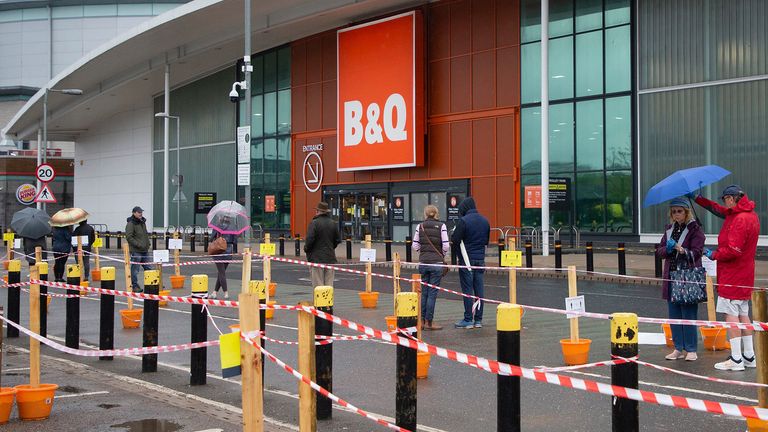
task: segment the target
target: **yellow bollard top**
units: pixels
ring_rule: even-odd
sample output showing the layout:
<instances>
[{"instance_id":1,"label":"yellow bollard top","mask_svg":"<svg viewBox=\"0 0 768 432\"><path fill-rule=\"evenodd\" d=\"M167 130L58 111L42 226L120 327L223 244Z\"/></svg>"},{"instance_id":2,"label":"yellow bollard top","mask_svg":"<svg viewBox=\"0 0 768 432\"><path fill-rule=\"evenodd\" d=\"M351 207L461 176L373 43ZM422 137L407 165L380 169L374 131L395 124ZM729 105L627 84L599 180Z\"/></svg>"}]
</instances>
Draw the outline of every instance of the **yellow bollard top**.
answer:
<instances>
[{"instance_id":1,"label":"yellow bollard top","mask_svg":"<svg viewBox=\"0 0 768 432\"><path fill-rule=\"evenodd\" d=\"M8 271L11 272L20 272L21 270L21 261L19 260L14 259L9 261Z\"/></svg>"},{"instance_id":2,"label":"yellow bollard top","mask_svg":"<svg viewBox=\"0 0 768 432\"><path fill-rule=\"evenodd\" d=\"M497 307L497 331L520 331L521 327L522 306L515 304L503 303Z\"/></svg>"},{"instance_id":3,"label":"yellow bollard top","mask_svg":"<svg viewBox=\"0 0 768 432\"><path fill-rule=\"evenodd\" d=\"M395 308L397 317L414 317L418 316L418 294L414 292L401 292L397 294Z\"/></svg>"},{"instance_id":4,"label":"yellow bollard top","mask_svg":"<svg viewBox=\"0 0 768 432\"><path fill-rule=\"evenodd\" d=\"M47 262L41 262L37 264L40 276L41 275L47 275L49 270L49 267Z\"/></svg>"},{"instance_id":5,"label":"yellow bollard top","mask_svg":"<svg viewBox=\"0 0 768 432\"><path fill-rule=\"evenodd\" d=\"M115 281L115 267L102 267L100 270L100 276L102 281Z\"/></svg>"},{"instance_id":6,"label":"yellow bollard top","mask_svg":"<svg viewBox=\"0 0 768 432\"><path fill-rule=\"evenodd\" d=\"M144 270L144 286L160 286L160 276L158 270Z\"/></svg>"},{"instance_id":7,"label":"yellow bollard top","mask_svg":"<svg viewBox=\"0 0 768 432\"><path fill-rule=\"evenodd\" d=\"M75 278L79 278L81 277L79 265L70 264L67 268L67 277Z\"/></svg>"},{"instance_id":8,"label":"yellow bollard top","mask_svg":"<svg viewBox=\"0 0 768 432\"><path fill-rule=\"evenodd\" d=\"M620 344L638 344L638 322L637 315L633 313L613 313L611 320L611 343Z\"/></svg>"},{"instance_id":9,"label":"yellow bollard top","mask_svg":"<svg viewBox=\"0 0 768 432\"><path fill-rule=\"evenodd\" d=\"M331 286L317 286L314 290L314 307L332 307L334 302L333 287Z\"/></svg>"},{"instance_id":10,"label":"yellow bollard top","mask_svg":"<svg viewBox=\"0 0 768 432\"><path fill-rule=\"evenodd\" d=\"M208 275L202 274L192 275L191 282L191 293L207 293L209 288Z\"/></svg>"},{"instance_id":11,"label":"yellow bollard top","mask_svg":"<svg viewBox=\"0 0 768 432\"><path fill-rule=\"evenodd\" d=\"M265 281L261 280L250 280L249 283L249 293L254 294L258 294L259 300L266 300L266 286Z\"/></svg>"}]
</instances>

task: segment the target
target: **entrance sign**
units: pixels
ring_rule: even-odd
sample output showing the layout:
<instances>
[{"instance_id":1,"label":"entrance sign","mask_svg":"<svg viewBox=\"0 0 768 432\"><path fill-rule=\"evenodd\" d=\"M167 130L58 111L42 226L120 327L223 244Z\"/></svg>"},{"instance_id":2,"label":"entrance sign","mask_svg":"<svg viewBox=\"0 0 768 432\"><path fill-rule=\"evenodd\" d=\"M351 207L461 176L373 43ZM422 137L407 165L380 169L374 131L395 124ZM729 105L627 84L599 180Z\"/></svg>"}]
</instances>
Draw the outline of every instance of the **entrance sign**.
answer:
<instances>
[{"instance_id":1,"label":"entrance sign","mask_svg":"<svg viewBox=\"0 0 768 432\"><path fill-rule=\"evenodd\" d=\"M210 210L216 203L217 193L213 192L194 192L194 204L195 214L207 214Z\"/></svg>"},{"instance_id":2,"label":"entrance sign","mask_svg":"<svg viewBox=\"0 0 768 432\"><path fill-rule=\"evenodd\" d=\"M36 170L36 176L39 181L44 183L51 182L55 177L55 171L52 165L45 163L38 166Z\"/></svg>"},{"instance_id":3,"label":"entrance sign","mask_svg":"<svg viewBox=\"0 0 768 432\"><path fill-rule=\"evenodd\" d=\"M337 138L337 171L350 171L419 166L424 165L424 51L423 20L419 11L402 14L337 31Z\"/></svg>"},{"instance_id":4,"label":"entrance sign","mask_svg":"<svg viewBox=\"0 0 768 432\"><path fill-rule=\"evenodd\" d=\"M393 220L398 221L404 221L404 203L403 196L394 196L393 199L392 210Z\"/></svg>"},{"instance_id":5,"label":"entrance sign","mask_svg":"<svg viewBox=\"0 0 768 432\"><path fill-rule=\"evenodd\" d=\"M35 198L35 202L44 203L56 203L57 201L55 197L49 187L49 183L42 183L39 192Z\"/></svg>"},{"instance_id":6,"label":"entrance sign","mask_svg":"<svg viewBox=\"0 0 768 432\"><path fill-rule=\"evenodd\" d=\"M302 170L303 180L306 190L312 193L316 192L321 186L323 178L323 165L322 160L319 154L315 152L309 152L305 158Z\"/></svg>"},{"instance_id":7,"label":"entrance sign","mask_svg":"<svg viewBox=\"0 0 768 432\"><path fill-rule=\"evenodd\" d=\"M30 184L21 184L16 190L16 198L18 202L24 205L29 205L33 203L37 194L37 189L34 185Z\"/></svg>"}]
</instances>

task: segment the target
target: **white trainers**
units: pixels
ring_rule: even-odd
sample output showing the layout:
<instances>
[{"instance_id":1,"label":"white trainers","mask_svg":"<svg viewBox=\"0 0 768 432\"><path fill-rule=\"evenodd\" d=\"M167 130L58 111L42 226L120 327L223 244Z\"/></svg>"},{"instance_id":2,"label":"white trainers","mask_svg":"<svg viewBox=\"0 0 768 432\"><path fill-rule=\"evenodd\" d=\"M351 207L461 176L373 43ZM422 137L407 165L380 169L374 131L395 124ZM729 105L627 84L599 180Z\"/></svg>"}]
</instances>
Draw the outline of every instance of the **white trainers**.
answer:
<instances>
[{"instance_id":1,"label":"white trainers","mask_svg":"<svg viewBox=\"0 0 768 432\"><path fill-rule=\"evenodd\" d=\"M754 356L750 358L746 357L743 357L743 362L745 367L750 368L756 368L756 361Z\"/></svg>"},{"instance_id":2,"label":"white trainers","mask_svg":"<svg viewBox=\"0 0 768 432\"><path fill-rule=\"evenodd\" d=\"M224 294L224 299L229 299L229 295L228 291L225 291Z\"/></svg>"},{"instance_id":3,"label":"white trainers","mask_svg":"<svg viewBox=\"0 0 768 432\"><path fill-rule=\"evenodd\" d=\"M682 352L678 350L674 350L674 351L666 356L665 355L665 359L670 360L674 360L681 359L685 358L685 356Z\"/></svg>"},{"instance_id":4,"label":"white trainers","mask_svg":"<svg viewBox=\"0 0 768 432\"><path fill-rule=\"evenodd\" d=\"M729 371L727 370L734 371L744 371L745 369L744 361L740 360L736 362L730 355L725 361L714 364L715 369Z\"/></svg>"},{"instance_id":5,"label":"white trainers","mask_svg":"<svg viewBox=\"0 0 768 432\"><path fill-rule=\"evenodd\" d=\"M685 360L688 361L695 361L699 358L698 357L696 352L688 352L685 357Z\"/></svg>"},{"instance_id":6,"label":"white trainers","mask_svg":"<svg viewBox=\"0 0 768 432\"><path fill-rule=\"evenodd\" d=\"M217 292L215 291L213 291L210 296L210 298L215 299L217 298Z\"/></svg>"}]
</instances>

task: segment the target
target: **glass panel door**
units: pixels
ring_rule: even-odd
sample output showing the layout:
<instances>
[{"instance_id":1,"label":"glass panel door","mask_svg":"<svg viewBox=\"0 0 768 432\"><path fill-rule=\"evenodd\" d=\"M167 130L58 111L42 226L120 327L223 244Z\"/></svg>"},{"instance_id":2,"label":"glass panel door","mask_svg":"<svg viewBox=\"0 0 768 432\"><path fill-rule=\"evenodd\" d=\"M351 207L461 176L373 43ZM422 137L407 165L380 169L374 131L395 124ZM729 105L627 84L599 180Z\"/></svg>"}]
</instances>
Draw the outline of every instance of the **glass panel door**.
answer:
<instances>
[{"instance_id":1,"label":"glass panel door","mask_svg":"<svg viewBox=\"0 0 768 432\"><path fill-rule=\"evenodd\" d=\"M371 224L372 239L376 240L383 240L387 238L388 232L388 208L387 195L384 191L383 192L375 193L371 196L372 205Z\"/></svg>"},{"instance_id":2,"label":"glass panel door","mask_svg":"<svg viewBox=\"0 0 768 432\"><path fill-rule=\"evenodd\" d=\"M369 194L361 193L356 195L356 213L355 211L356 221L357 237L363 239L366 234L371 234L370 220L371 214L371 198Z\"/></svg>"},{"instance_id":3,"label":"glass panel door","mask_svg":"<svg viewBox=\"0 0 768 432\"><path fill-rule=\"evenodd\" d=\"M357 238L356 225L356 196L353 194L340 195L339 199L341 204L339 209L340 213L341 233L342 238Z\"/></svg>"}]
</instances>

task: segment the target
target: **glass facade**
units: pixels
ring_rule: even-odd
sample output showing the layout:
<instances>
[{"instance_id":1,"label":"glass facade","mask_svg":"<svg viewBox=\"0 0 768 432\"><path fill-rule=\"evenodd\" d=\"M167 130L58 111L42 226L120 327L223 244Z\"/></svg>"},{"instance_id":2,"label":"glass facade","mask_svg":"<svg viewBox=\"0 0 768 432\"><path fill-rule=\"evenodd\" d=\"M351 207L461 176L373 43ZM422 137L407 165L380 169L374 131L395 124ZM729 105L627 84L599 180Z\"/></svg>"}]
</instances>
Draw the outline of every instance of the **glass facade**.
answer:
<instances>
[{"instance_id":1,"label":"glass facade","mask_svg":"<svg viewBox=\"0 0 768 432\"><path fill-rule=\"evenodd\" d=\"M728 1L710 0L675 2L660 0L638 1L639 105L639 185L641 201L650 187L676 170L702 165L717 164L732 172L730 176L704 189L702 193L711 199L716 199L727 185L737 183L756 204L756 212L761 220L761 234L768 233L768 190L765 186L765 168L768 164L768 121L768 27L768 3L762 0L744 0ZM642 233L661 233L667 220L664 214L667 207L662 205L642 209L640 217ZM720 231L721 220L697 208L707 234L715 234Z\"/></svg>"},{"instance_id":2,"label":"glass facade","mask_svg":"<svg viewBox=\"0 0 768 432\"><path fill-rule=\"evenodd\" d=\"M251 131L251 206L252 222L261 224L263 228L274 230L289 230L291 202L290 189L291 161L291 51L289 45L252 56L253 72L251 78L252 108ZM244 123L244 109L245 105L242 101L239 105L239 124ZM238 196L245 196L245 187L238 187Z\"/></svg>"},{"instance_id":3,"label":"glass facade","mask_svg":"<svg viewBox=\"0 0 768 432\"><path fill-rule=\"evenodd\" d=\"M634 233L632 141L632 39L631 8L629 0L550 0L549 78L548 83L550 101L549 120L549 160L550 178L569 178L572 186L570 211L551 211L551 223L553 227L573 225L583 232ZM522 0L521 5L521 121L522 187L540 184L541 165L540 0ZM521 209L522 225L541 225L541 209Z\"/></svg>"}]
</instances>

